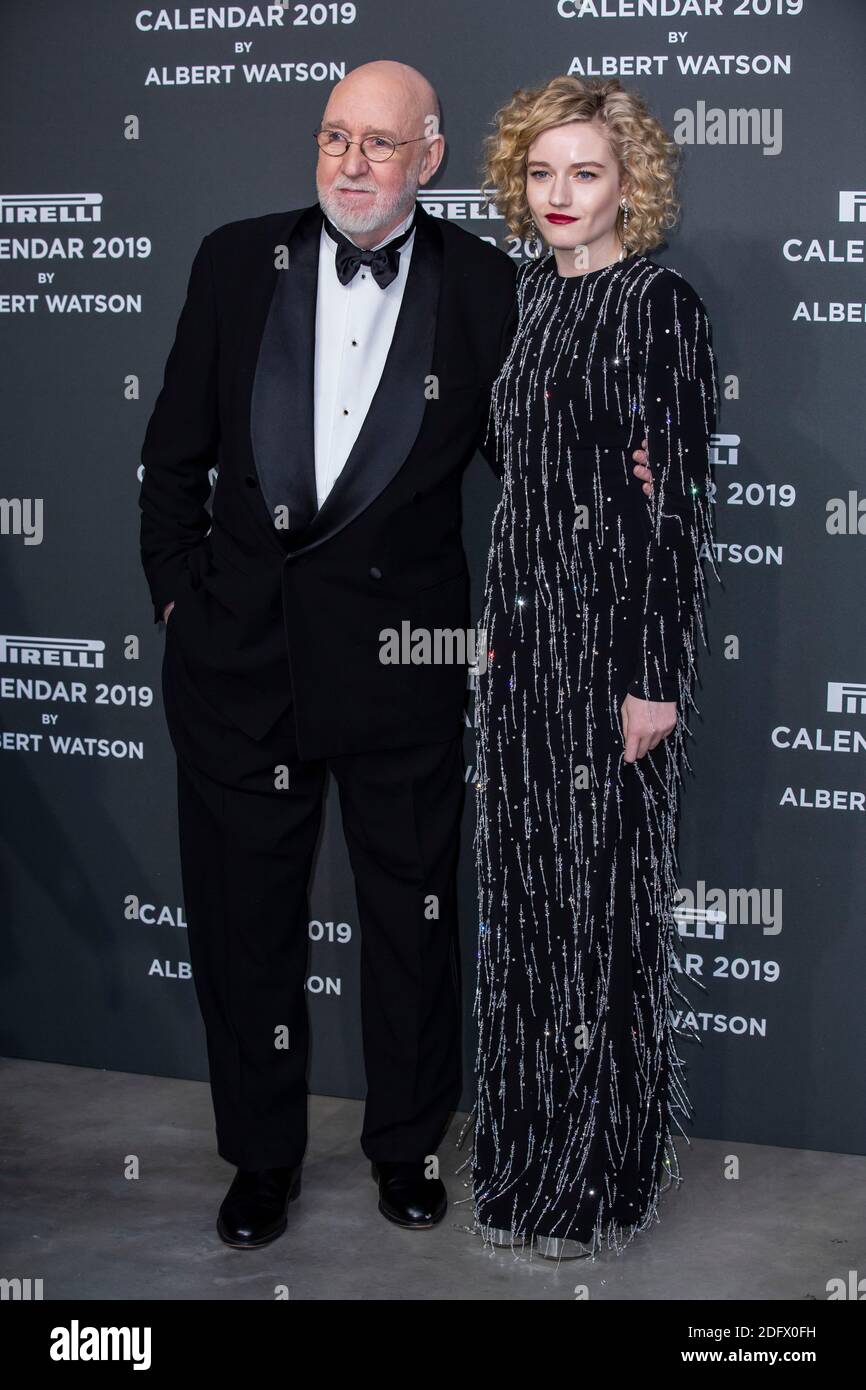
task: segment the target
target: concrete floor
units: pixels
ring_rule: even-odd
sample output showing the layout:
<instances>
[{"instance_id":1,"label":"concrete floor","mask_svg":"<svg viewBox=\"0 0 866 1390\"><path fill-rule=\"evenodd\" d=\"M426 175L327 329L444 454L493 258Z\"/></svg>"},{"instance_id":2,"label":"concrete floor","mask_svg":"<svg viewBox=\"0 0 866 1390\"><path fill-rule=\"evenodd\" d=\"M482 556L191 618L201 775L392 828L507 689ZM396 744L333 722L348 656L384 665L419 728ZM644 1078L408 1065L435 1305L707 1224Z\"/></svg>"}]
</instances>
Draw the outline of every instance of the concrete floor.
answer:
<instances>
[{"instance_id":1,"label":"concrete floor","mask_svg":"<svg viewBox=\"0 0 866 1390\"><path fill-rule=\"evenodd\" d=\"M865 1157L697 1140L677 1144L685 1182L662 1197L659 1223L634 1241L623 1254L556 1264L483 1248L478 1238L461 1229L468 1221L466 1174L453 1175L468 1155L469 1133L460 1152L454 1146L461 1116L438 1154L453 1207L442 1223L431 1231L409 1232L393 1226L378 1213L376 1188L358 1143L363 1105L353 1100L311 1098L311 1132L301 1196L291 1207L285 1236L259 1251L236 1251L222 1244L214 1229L217 1210L234 1172L215 1152L209 1087L201 1083L11 1059L1 1063L4 1101L2 1118L0 1276L43 1279L44 1299L272 1300L276 1285L286 1285L292 1300L574 1300L576 1285L586 1285L595 1300L827 1300L826 1280L866 1270ZM723 1161L732 1153L741 1161L738 1181L723 1178ZM132 1181L123 1176L129 1154L138 1156L140 1177Z\"/></svg>"}]
</instances>

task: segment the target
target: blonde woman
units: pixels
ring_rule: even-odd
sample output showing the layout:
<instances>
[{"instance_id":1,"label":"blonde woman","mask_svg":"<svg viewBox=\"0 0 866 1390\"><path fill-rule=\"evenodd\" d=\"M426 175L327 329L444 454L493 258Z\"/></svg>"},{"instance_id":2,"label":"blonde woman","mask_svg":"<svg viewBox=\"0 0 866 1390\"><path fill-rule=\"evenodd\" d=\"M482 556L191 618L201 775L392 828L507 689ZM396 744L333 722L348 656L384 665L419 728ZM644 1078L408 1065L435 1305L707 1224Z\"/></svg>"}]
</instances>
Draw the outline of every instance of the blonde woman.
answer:
<instances>
[{"instance_id":1,"label":"blonde woman","mask_svg":"<svg viewBox=\"0 0 866 1390\"><path fill-rule=\"evenodd\" d=\"M529 238L531 259L519 269L517 334L493 390L490 423L505 476L494 520L482 620L488 655L478 694L478 862L480 917L477 1091L472 1158L473 1228L488 1242L532 1249L544 1256L596 1254L604 1243L618 1251L656 1219L660 1192L680 1178L671 1131L689 1108L673 1028L674 964L678 793L699 632L704 641L702 551L713 542L707 439L714 428L717 398L710 328L700 297L679 273L647 258L676 218L675 146L638 97L617 83L558 77L539 90L519 92L498 114L488 150L487 182L510 230ZM631 455L646 435L654 485L649 501L632 469Z\"/></svg>"}]
</instances>

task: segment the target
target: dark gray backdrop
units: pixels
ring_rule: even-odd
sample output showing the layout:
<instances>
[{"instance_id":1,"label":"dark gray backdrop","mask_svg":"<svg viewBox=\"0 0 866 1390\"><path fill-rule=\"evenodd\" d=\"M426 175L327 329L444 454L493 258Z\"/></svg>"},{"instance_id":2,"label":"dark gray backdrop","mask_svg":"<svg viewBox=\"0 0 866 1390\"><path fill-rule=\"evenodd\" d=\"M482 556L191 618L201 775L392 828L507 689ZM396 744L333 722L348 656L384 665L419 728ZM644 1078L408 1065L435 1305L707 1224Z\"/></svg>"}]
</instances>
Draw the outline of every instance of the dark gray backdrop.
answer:
<instances>
[{"instance_id":1,"label":"dark gray backdrop","mask_svg":"<svg viewBox=\"0 0 866 1390\"><path fill-rule=\"evenodd\" d=\"M138 556L138 454L200 236L220 223L314 201L314 129L334 80L368 59L393 56L423 69L441 92L449 154L430 194L438 211L522 254L478 205L480 141L512 89L567 71L613 74L638 87L685 148L684 219L658 258L682 270L710 311L725 394L717 444L721 589L710 576L711 657L704 653L684 800L680 885L696 897L681 912L682 961L707 987L685 983L703 1029L703 1048L683 1046L698 1135L865 1153L863 980L866 975L862 865L866 688L861 571L866 515L858 424L862 387L866 11L860 0L739 0L639 3L566 0L359 0L359 4L288 5L281 27L190 28L191 9L145 10L123 0L2 0L2 152L2 583L3 851L2 1054L139 1072L205 1078L204 1041L188 970L176 843L173 758L159 701L163 630L155 628ZM314 1032L312 1090L362 1097L356 906L334 796L330 795L311 905L310 1006ZM466 1104L471 1103L476 912L472 843L472 732L466 729L467 801L461 874L466 1010ZM496 483L479 458L466 476L465 531L477 615ZM182 69L219 64L220 83L184 80ZM83 239L82 259L38 255L34 237L55 252Z\"/></svg>"}]
</instances>

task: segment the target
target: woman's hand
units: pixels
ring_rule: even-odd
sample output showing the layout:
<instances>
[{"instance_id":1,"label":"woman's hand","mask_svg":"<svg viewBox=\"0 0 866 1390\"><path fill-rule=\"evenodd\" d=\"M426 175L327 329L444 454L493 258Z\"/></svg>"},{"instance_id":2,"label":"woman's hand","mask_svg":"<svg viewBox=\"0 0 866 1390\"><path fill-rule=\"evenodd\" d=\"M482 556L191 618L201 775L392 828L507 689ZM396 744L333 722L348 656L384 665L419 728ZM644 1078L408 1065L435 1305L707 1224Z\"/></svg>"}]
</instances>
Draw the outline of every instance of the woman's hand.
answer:
<instances>
[{"instance_id":1,"label":"woman's hand","mask_svg":"<svg viewBox=\"0 0 866 1390\"><path fill-rule=\"evenodd\" d=\"M625 745L624 760L631 763L653 749L677 726L677 703L648 701L628 694L625 698L621 710L623 735Z\"/></svg>"},{"instance_id":2,"label":"woman's hand","mask_svg":"<svg viewBox=\"0 0 866 1390\"><path fill-rule=\"evenodd\" d=\"M632 458L636 461L636 465L633 469L633 474L642 481L642 490L647 497L651 496L653 491L653 476L648 464L647 443L647 437L643 438L641 448L633 451Z\"/></svg>"}]
</instances>

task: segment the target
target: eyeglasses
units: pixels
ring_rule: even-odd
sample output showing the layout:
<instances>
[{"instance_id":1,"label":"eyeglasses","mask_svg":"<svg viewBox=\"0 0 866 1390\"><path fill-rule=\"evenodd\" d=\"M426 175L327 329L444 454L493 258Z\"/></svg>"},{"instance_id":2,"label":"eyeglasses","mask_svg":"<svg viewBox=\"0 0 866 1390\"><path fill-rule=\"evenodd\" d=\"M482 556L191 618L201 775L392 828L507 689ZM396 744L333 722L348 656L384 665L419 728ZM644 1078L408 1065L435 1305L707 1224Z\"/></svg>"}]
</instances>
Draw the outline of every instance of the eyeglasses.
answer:
<instances>
[{"instance_id":1,"label":"eyeglasses","mask_svg":"<svg viewBox=\"0 0 866 1390\"><path fill-rule=\"evenodd\" d=\"M376 135L368 135L358 142L352 141L338 130L320 129L313 132L319 147L325 154L335 157L342 157L351 145L357 144L365 158L373 162L382 162L392 157L398 147L426 139L424 136L402 141L395 141L387 137Z\"/></svg>"}]
</instances>

